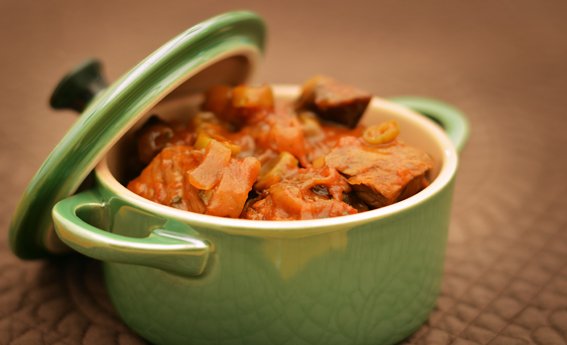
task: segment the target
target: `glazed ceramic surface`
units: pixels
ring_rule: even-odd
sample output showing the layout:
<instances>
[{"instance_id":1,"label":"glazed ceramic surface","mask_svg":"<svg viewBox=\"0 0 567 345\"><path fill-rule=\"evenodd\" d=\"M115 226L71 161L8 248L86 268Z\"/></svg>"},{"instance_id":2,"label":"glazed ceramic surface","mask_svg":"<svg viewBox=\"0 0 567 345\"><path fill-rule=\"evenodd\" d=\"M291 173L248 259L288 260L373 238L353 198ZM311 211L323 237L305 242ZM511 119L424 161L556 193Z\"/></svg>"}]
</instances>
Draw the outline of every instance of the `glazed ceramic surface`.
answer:
<instances>
[{"instance_id":1,"label":"glazed ceramic surface","mask_svg":"<svg viewBox=\"0 0 567 345\"><path fill-rule=\"evenodd\" d=\"M457 166L457 155L454 145L436 124L402 106L375 98L363 119L367 124L394 118L400 123L403 138L409 143L423 148L436 159L435 180L425 190L406 200L380 209L344 217L303 221L254 221L214 217L187 212L156 204L132 193L119 182L121 148L117 147L96 169L97 183L95 188L62 201L54 208L54 218L58 235L75 250L105 262L105 275L109 293L116 308L126 323L150 341L163 344L392 344L409 335L425 321L435 302L440 286L454 180ZM407 97L404 102L429 107L429 115L451 127L442 117L455 110L440 103ZM277 97L290 99L299 92L297 87L275 87ZM187 107L169 106L170 112ZM458 134L457 144L465 138Z\"/></svg>"}]
</instances>

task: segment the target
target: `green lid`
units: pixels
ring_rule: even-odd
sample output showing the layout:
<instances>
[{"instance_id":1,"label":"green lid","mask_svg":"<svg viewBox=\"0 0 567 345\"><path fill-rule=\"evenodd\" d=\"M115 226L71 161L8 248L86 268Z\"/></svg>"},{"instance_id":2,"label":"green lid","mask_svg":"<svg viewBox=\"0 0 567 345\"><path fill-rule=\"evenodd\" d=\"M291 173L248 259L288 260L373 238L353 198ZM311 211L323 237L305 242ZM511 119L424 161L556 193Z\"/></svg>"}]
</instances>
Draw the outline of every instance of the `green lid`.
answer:
<instances>
[{"instance_id":1,"label":"green lid","mask_svg":"<svg viewBox=\"0 0 567 345\"><path fill-rule=\"evenodd\" d=\"M190 87L194 89L209 86L206 81L213 73L217 65L222 66L216 74L232 75L230 82L237 83L247 79L255 67L264 48L265 27L261 18L251 12L230 12L212 18L196 25L174 38L150 55L108 88L103 90L104 84L100 75L100 62L89 61L65 77L58 86L50 102L53 107L80 110L88 104L75 124L54 149L29 183L13 216L9 233L11 248L18 257L28 259L39 258L66 251L65 247L52 230L51 210L57 202L76 192L95 166L115 143L154 105L174 90ZM219 64L217 63L236 56L242 64ZM206 68L206 74L192 79ZM227 73L227 67L238 70ZM191 86L189 80L195 81Z\"/></svg>"}]
</instances>

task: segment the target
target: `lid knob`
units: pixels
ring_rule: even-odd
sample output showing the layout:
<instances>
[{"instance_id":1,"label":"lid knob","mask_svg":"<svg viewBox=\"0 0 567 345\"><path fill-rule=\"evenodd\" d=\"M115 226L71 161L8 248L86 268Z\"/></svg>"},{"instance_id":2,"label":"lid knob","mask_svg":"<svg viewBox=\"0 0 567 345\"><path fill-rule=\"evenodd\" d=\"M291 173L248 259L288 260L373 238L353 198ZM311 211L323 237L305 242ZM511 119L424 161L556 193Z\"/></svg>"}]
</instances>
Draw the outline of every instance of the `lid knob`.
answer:
<instances>
[{"instance_id":1,"label":"lid knob","mask_svg":"<svg viewBox=\"0 0 567 345\"><path fill-rule=\"evenodd\" d=\"M95 96L99 92L107 87L107 83L102 74L102 65L100 61L96 59L91 59L82 63L64 77L55 88L50 99L50 106L55 109L70 109L81 113Z\"/></svg>"}]
</instances>

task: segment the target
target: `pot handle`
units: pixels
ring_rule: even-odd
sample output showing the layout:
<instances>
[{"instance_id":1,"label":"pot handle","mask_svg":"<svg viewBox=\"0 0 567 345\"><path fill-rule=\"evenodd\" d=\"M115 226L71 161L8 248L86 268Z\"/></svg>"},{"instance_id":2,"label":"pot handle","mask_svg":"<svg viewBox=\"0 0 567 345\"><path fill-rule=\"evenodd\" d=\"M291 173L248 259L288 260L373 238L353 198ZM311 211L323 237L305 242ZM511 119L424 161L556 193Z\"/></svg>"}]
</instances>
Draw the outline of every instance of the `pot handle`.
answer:
<instances>
[{"instance_id":1,"label":"pot handle","mask_svg":"<svg viewBox=\"0 0 567 345\"><path fill-rule=\"evenodd\" d=\"M207 241L186 233L195 231L188 226L177 221L169 220L159 229L155 229L146 237L141 238L129 237L102 230L88 223L79 216L78 212L96 217L96 213L105 209L106 204L95 191L86 191L60 201L54 206L52 214L56 232L65 243L77 251L85 255L102 261L131 264L157 268L168 272L185 276L197 276L204 272L212 246Z\"/></svg>"},{"instance_id":2,"label":"pot handle","mask_svg":"<svg viewBox=\"0 0 567 345\"><path fill-rule=\"evenodd\" d=\"M50 98L50 106L55 109L68 109L81 113L100 91L104 90L108 85L102 73L102 63L98 60L93 58L85 61L76 67L62 78L54 90Z\"/></svg>"},{"instance_id":3,"label":"pot handle","mask_svg":"<svg viewBox=\"0 0 567 345\"><path fill-rule=\"evenodd\" d=\"M404 96L389 99L394 102L405 106L431 119L442 127L448 135L459 153L465 145L469 135L469 124L467 119L463 112L452 106L441 101L423 97Z\"/></svg>"}]
</instances>

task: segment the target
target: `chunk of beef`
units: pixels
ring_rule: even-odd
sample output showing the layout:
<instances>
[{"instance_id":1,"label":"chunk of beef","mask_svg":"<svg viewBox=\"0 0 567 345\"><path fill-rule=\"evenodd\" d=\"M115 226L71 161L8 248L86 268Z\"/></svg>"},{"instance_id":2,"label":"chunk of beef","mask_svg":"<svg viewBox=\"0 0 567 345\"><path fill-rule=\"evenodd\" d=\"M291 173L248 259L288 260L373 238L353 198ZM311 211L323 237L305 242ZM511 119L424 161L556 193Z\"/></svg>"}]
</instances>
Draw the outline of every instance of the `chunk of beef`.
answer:
<instances>
[{"instance_id":1,"label":"chunk of beef","mask_svg":"<svg viewBox=\"0 0 567 345\"><path fill-rule=\"evenodd\" d=\"M347 177L347 181L360 199L373 208L385 206L406 198L420 191L428 185L428 175L433 166L432 158L422 151L407 145L400 141L396 141L386 146L372 147L364 145L355 137L345 137L339 143L338 147L334 149L326 156L325 161L328 166L336 169Z\"/></svg>"},{"instance_id":2,"label":"chunk of beef","mask_svg":"<svg viewBox=\"0 0 567 345\"><path fill-rule=\"evenodd\" d=\"M351 191L351 192L344 195L343 200L343 201L351 206L357 210L357 212L364 212L369 210L369 209L368 205L361 200L354 191Z\"/></svg>"},{"instance_id":3,"label":"chunk of beef","mask_svg":"<svg viewBox=\"0 0 567 345\"><path fill-rule=\"evenodd\" d=\"M351 128L355 128L364 113L372 97L370 94L355 87L345 84L340 83L330 78L322 76L318 76L307 81L302 88L302 92L296 104L296 109L300 111L305 110L313 111L322 119L338 123Z\"/></svg>"}]
</instances>

